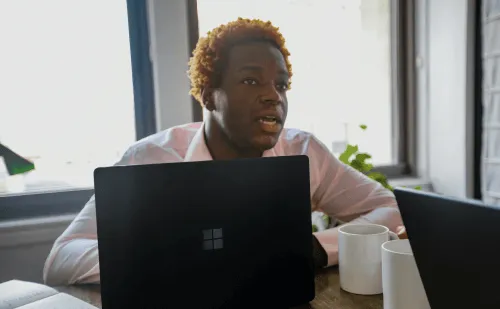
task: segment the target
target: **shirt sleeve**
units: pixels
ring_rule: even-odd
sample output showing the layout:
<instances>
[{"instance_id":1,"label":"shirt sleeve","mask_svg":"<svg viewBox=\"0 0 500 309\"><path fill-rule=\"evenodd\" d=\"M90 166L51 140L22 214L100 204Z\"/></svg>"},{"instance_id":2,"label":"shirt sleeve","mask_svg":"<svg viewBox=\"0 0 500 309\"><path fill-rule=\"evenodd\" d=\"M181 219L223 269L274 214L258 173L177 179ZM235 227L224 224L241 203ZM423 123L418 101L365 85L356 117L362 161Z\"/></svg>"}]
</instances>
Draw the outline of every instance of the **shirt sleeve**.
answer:
<instances>
[{"instance_id":1,"label":"shirt sleeve","mask_svg":"<svg viewBox=\"0 0 500 309\"><path fill-rule=\"evenodd\" d=\"M95 198L93 195L81 211L63 233L55 242L45 262L43 273L43 278L46 284L54 286L59 285L91 283L100 283L100 276L98 255L97 234L95 203ZM120 165L133 164L132 150L130 148L124 155L120 161L114 165Z\"/></svg>"},{"instance_id":2,"label":"shirt sleeve","mask_svg":"<svg viewBox=\"0 0 500 309\"><path fill-rule=\"evenodd\" d=\"M308 151L312 168L317 178L316 189L313 193L312 199L318 210L323 212L330 216L343 222L360 223L374 223L386 226L392 231L396 232L397 227L402 225L400 213L393 193L365 175L339 161L318 139L312 138ZM328 266L338 264L338 228L333 228L314 234L325 250L328 256Z\"/></svg>"},{"instance_id":3,"label":"shirt sleeve","mask_svg":"<svg viewBox=\"0 0 500 309\"><path fill-rule=\"evenodd\" d=\"M100 283L97 240L95 209L95 200L93 195L82 210L63 233L55 242L49 254L44 266L43 277L46 284L53 285L62 285L80 283Z\"/></svg>"}]
</instances>

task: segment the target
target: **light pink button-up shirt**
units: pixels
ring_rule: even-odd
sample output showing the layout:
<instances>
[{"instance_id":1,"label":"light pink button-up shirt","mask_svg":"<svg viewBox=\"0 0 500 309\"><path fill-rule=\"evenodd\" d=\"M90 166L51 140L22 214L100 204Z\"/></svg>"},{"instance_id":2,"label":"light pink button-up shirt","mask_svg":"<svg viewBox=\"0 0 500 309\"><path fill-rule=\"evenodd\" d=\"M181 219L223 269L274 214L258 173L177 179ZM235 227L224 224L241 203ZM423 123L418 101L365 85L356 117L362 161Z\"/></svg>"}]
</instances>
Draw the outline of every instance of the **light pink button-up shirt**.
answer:
<instances>
[{"instance_id":1,"label":"light pink button-up shirt","mask_svg":"<svg viewBox=\"0 0 500 309\"><path fill-rule=\"evenodd\" d=\"M342 221L379 223L386 226L394 232L402 223L393 194L378 183L340 162L319 140L309 133L292 129L284 129L275 147L264 152L263 156L307 155L310 160L310 182L312 211L318 210ZM49 284L99 283L100 279L97 239L95 204L93 196L66 230L56 241L46 261L44 269L44 280ZM141 140L132 145L116 165L150 164L172 162L213 160L204 140L204 131L202 123L193 123L171 128ZM316 233L315 235L328 254L328 264L332 265L338 263L337 228Z\"/></svg>"}]
</instances>

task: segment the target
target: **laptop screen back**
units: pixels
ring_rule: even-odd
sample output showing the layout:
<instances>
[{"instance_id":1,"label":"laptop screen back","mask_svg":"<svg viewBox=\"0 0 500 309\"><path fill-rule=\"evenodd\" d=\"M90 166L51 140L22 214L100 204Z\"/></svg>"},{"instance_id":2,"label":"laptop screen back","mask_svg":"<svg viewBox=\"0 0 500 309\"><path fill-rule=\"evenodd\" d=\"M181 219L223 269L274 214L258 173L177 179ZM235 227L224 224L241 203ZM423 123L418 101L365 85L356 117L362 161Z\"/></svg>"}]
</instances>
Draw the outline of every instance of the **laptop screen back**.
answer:
<instances>
[{"instance_id":1,"label":"laptop screen back","mask_svg":"<svg viewBox=\"0 0 500 309\"><path fill-rule=\"evenodd\" d=\"M309 164L307 156L294 156L224 161L212 161L98 168L95 172L95 192L103 309L115 309L129 307L238 308L276 304L285 307L306 303L314 298L314 279L312 252Z\"/></svg>"}]
</instances>

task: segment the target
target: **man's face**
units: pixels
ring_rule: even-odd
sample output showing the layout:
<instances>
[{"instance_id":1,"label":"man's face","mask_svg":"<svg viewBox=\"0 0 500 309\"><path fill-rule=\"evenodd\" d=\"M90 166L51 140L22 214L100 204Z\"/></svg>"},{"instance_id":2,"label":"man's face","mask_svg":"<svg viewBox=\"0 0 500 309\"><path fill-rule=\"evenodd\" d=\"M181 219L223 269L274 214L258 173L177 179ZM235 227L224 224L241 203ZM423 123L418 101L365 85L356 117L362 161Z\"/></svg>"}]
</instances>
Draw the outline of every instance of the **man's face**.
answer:
<instances>
[{"instance_id":1,"label":"man's face","mask_svg":"<svg viewBox=\"0 0 500 309\"><path fill-rule=\"evenodd\" d=\"M213 112L218 123L231 143L240 149L265 151L272 148L277 142L287 116L287 102L286 93L289 82L289 76L283 55L278 49L271 44L263 42L254 42L235 46L230 51L227 64L223 73L220 88L213 90L213 100L215 108Z\"/></svg>"}]
</instances>

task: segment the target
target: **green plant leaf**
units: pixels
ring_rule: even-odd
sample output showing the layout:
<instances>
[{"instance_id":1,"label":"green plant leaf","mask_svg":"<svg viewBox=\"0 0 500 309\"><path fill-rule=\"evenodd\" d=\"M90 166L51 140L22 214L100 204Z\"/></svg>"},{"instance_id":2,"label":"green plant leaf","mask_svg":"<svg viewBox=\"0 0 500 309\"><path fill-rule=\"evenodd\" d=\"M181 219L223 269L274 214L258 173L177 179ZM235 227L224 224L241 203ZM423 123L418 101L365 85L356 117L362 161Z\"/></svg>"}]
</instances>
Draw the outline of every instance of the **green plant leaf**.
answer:
<instances>
[{"instance_id":1,"label":"green plant leaf","mask_svg":"<svg viewBox=\"0 0 500 309\"><path fill-rule=\"evenodd\" d=\"M367 153L357 153L355 159L357 161L359 161L360 165L360 171L365 172L365 173L370 171L373 167L373 165L369 163L365 162L371 158L371 157L372 156Z\"/></svg>"},{"instance_id":2,"label":"green plant leaf","mask_svg":"<svg viewBox=\"0 0 500 309\"><path fill-rule=\"evenodd\" d=\"M322 216L322 220L325 222L326 226L329 226L330 224L330 218L327 214L323 214Z\"/></svg>"},{"instance_id":3,"label":"green plant leaf","mask_svg":"<svg viewBox=\"0 0 500 309\"><path fill-rule=\"evenodd\" d=\"M364 163L367 159L371 159L373 157L370 154L366 153L359 153L356 155L356 159Z\"/></svg>"},{"instance_id":4,"label":"green plant leaf","mask_svg":"<svg viewBox=\"0 0 500 309\"><path fill-rule=\"evenodd\" d=\"M339 156L339 160L345 164L350 166L355 169L365 174L370 178L380 183L384 187L392 191L394 189L389 183L386 176L384 174L377 172L370 172L373 168L373 164L369 163L369 159L373 157L367 153L359 153L359 149L357 145L348 144L345 149L343 153ZM367 125L363 124L360 124L359 127L363 131L367 129ZM416 187L415 189L420 189L420 187Z\"/></svg>"},{"instance_id":5,"label":"green plant leaf","mask_svg":"<svg viewBox=\"0 0 500 309\"><path fill-rule=\"evenodd\" d=\"M386 178L386 176L379 172L370 172L372 173L368 174L368 177L372 179L377 181L381 180L385 180Z\"/></svg>"},{"instance_id":6,"label":"green plant leaf","mask_svg":"<svg viewBox=\"0 0 500 309\"><path fill-rule=\"evenodd\" d=\"M390 190L393 191L393 187L389 185L388 180L387 182L387 177L381 173L377 172L372 172L367 175L367 176L372 179L380 183L381 185Z\"/></svg>"},{"instance_id":7,"label":"green plant leaf","mask_svg":"<svg viewBox=\"0 0 500 309\"><path fill-rule=\"evenodd\" d=\"M343 153L339 156L339 160L345 164L348 164L349 166L349 161L352 156L356 153L358 152L358 146L356 145L352 145L348 144L346 147L346 148Z\"/></svg>"},{"instance_id":8,"label":"green plant leaf","mask_svg":"<svg viewBox=\"0 0 500 309\"><path fill-rule=\"evenodd\" d=\"M363 168L362 172L366 174L366 173L370 172L373 168L373 166L374 165L370 164L365 163L363 166Z\"/></svg>"},{"instance_id":9,"label":"green plant leaf","mask_svg":"<svg viewBox=\"0 0 500 309\"><path fill-rule=\"evenodd\" d=\"M318 230L317 226L313 224L312 227L312 231L313 233L318 231Z\"/></svg>"},{"instance_id":10,"label":"green plant leaf","mask_svg":"<svg viewBox=\"0 0 500 309\"><path fill-rule=\"evenodd\" d=\"M359 171L366 174L368 172L373 168L372 164L366 162L370 157L371 159L371 155L364 153L358 153L354 157L349 164L350 166Z\"/></svg>"},{"instance_id":11,"label":"green plant leaf","mask_svg":"<svg viewBox=\"0 0 500 309\"><path fill-rule=\"evenodd\" d=\"M364 172L364 164L360 162L360 161L355 158L350 162L350 166L357 170L361 172Z\"/></svg>"},{"instance_id":12,"label":"green plant leaf","mask_svg":"<svg viewBox=\"0 0 500 309\"><path fill-rule=\"evenodd\" d=\"M418 190L422 190L422 187L420 186L416 186L411 189ZM408 186L401 186L404 188L408 188Z\"/></svg>"}]
</instances>

